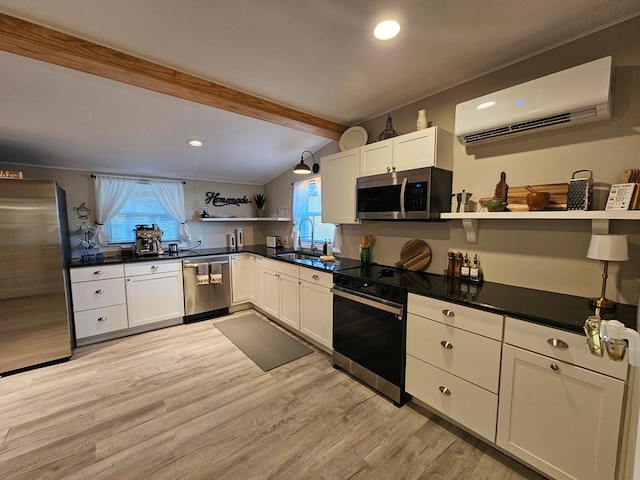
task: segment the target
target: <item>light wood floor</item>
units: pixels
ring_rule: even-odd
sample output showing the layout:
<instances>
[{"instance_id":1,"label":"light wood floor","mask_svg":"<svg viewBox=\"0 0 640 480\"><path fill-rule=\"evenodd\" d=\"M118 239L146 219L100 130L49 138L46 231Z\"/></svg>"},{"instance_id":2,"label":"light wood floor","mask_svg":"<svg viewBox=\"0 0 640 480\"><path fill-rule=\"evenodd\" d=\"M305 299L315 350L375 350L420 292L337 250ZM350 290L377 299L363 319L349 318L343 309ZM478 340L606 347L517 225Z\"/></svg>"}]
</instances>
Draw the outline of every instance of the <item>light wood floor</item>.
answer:
<instances>
[{"instance_id":1,"label":"light wood floor","mask_svg":"<svg viewBox=\"0 0 640 480\"><path fill-rule=\"evenodd\" d=\"M317 352L266 373L259 368L222 335L210 320L188 325L183 325L76 349L70 362L0 378L0 479L13 479L242 479L428 479L432 480L457 479L494 480L543 479L534 473L454 427L410 404L400 409L334 367L326 353Z\"/></svg>"}]
</instances>

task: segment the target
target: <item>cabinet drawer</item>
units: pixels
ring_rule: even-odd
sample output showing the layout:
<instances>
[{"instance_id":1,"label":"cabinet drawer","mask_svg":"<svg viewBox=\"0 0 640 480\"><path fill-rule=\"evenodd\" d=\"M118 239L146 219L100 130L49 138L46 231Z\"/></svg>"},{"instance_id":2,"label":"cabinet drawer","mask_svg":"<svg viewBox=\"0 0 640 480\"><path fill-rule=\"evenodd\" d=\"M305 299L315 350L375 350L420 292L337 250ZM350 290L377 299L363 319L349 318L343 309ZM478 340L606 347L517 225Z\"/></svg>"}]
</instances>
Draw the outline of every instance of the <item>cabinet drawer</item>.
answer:
<instances>
[{"instance_id":1,"label":"cabinet drawer","mask_svg":"<svg viewBox=\"0 0 640 480\"><path fill-rule=\"evenodd\" d=\"M623 380L627 379L628 361L618 362L610 360L606 354L602 357L598 357L591 354L586 344L586 336L507 317L505 328L505 343L519 347L551 357Z\"/></svg>"},{"instance_id":2,"label":"cabinet drawer","mask_svg":"<svg viewBox=\"0 0 640 480\"><path fill-rule=\"evenodd\" d=\"M70 269L70 277L72 283L115 278L122 278L124 273L123 269L123 265L119 264L120 265L98 265L74 268Z\"/></svg>"},{"instance_id":3,"label":"cabinet drawer","mask_svg":"<svg viewBox=\"0 0 640 480\"><path fill-rule=\"evenodd\" d=\"M182 263L180 262L154 261L149 262L132 264L124 264L125 276L132 276L163 273L182 271Z\"/></svg>"},{"instance_id":4,"label":"cabinet drawer","mask_svg":"<svg viewBox=\"0 0 640 480\"><path fill-rule=\"evenodd\" d=\"M496 314L439 300L413 294L409 294L408 303L408 312L452 326L498 340L502 340L503 320L502 315Z\"/></svg>"},{"instance_id":5,"label":"cabinet drawer","mask_svg":"<svg viewBox=\"0 0 640 480\"><path fill-rule=\"evenodd\" d=\"M463 330L417 316L411 312L408 316L407 333L407 353L430 364L493 392L498 393L501 350L501 342Z\"/></svg>"},{"instance_id":6,"label":"cabinet drawer","mask_svg":"<svg viewBox=\"0 0 640 480\"><path fill-rule=\"evenodd\" d=\"M299 266L275 260L265 259L263 261L263 268L269 269L278 273L290 276L298 279L300 274L299 273L300 269Z\"/></svg>"},{"instance_id":7,"label":"cabinet drawer","mask_svg":"<svg viewBox=\"0 0 640 480\"><path fill-rule=\"evenodd\" d=\"M329 288L333 287L333 278L332 274L327 273L312 269L303 267L299 269L300 273L300 280L306 281L317 285Z\"/></svg>"},{"instance_id":8,"label":"cabinet drawer","mask_svg":"<svg viewBox=\"0 0 640 480\"><path fill-rule=\"evenodd\" d=\"M495 443L498 400L498 396L481 388L408 355L406 370L406 388L407 392L434 409L490 441Z\"/></svg>"},{"instance_id":9,"label":"cabinet drawer","mask_svg":"<svg viewBox=\"0 0 640 480\"><path fill-rule=\"evenodd\" d=\"M126 302L124 283L124 279L120 278L89 282L76 283L72 284L73 306L74 312L127 303Z\"/></svg>"},{"instance_id":10,"label":"cabinet drawer","mask_svg":"<svg viewBox=\"0 0 640 480\"><path fill-rule=\"evenodd\" d=\"M128 328L127 312L126 305L122 304L104 308L88 310L74 313L75 323L76 338L79 339L124 329Z\"/></svg>"}]
</instances>

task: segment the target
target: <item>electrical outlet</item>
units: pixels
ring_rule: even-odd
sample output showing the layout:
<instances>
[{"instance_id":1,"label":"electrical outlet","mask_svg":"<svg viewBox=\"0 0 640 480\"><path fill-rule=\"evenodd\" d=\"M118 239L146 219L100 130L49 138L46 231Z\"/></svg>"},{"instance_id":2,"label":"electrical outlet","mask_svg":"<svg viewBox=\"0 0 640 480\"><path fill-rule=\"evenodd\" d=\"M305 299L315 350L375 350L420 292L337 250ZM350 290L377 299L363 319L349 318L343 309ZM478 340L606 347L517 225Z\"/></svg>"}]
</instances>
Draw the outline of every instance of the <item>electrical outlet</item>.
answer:
<instances>
[{"instance_id":1,"label":"electrical outlet","mask_svg":"<svg viewBox=\"0 0 640 480\"><path fill-rule=\"evenodd\" d=\"M202 237L203 236L199 235L197 236L196 237L196 241L198 242L202 242Z\"/></svg>"}]
</instances>

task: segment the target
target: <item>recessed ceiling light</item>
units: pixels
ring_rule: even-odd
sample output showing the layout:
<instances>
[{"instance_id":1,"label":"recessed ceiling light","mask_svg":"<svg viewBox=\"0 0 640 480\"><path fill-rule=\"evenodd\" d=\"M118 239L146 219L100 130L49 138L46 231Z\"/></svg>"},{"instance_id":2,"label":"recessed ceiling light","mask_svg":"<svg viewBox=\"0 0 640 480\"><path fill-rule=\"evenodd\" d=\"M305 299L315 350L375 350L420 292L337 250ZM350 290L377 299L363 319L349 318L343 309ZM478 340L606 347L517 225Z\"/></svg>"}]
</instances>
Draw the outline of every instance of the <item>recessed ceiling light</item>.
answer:
<instances>
[{"instance_id":1,"label":"recessed ceiling light","mask_svg":"<svg viewBox=\"0 0 640 480\"><path fill-rule=\"evenodd\" d=\"M378 39L383 40L387 40L395 37L399 33L400 29L400 25L396 21L392 20L387 20L380 23L375 27L374 32L374 36Z\"/></svg>"},{"instance_id":2,"label":"recessed ceiling light","mask_svg":"<svg viewBox=\"0 0 640 480\"><path fill-rule=\"evenodd\" d=\"M192 139L188 139L187 142L190 146L195 147L199 147L203 145L203 143L201 140L194 138L190 138Z\"/></svg>"}]
</instances>

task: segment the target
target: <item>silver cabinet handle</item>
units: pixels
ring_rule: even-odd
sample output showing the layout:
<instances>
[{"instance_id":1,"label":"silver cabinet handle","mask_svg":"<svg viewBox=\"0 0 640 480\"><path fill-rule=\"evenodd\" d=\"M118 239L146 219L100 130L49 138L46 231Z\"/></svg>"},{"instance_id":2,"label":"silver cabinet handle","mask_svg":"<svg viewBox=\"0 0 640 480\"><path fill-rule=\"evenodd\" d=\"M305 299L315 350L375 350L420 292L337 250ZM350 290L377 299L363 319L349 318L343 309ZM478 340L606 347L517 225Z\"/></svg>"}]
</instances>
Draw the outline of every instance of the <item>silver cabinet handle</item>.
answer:
<instances>
[{"instance_id":1,"label":"silver cabinet handle","mask_svg":"<svg viewBox=\"0 0 640 480\"><path fill-rule=\"evenodd\" d=\"M547 341L550 345L554 347L563 350L570 348L568 344L562 340L555 338L549 338Z\"/></svg>"},{"instance_id":2,"label":"silver cabinet handle","mask_svg":"<svg viewBox=\"0 0 640 480\"><path fill-rule=\"evenodd\" d=\"M315 274L311 277L315 280L319 280L320 277L317 275Z\"/></svg>"},{"instance_id":3,"label":"silver cabinet handle","mask_svg":"<svg viewBox=\"0 0 640 480\"><path fill-rule=\"evenodd\" d=\"M96 275L102 275L103 272L100 270L96 270L98 271L94 271L93 274Z\"/></svg>"},{"instance_id":4,"label":"silver cabinet handle","mask_svg":"<svg viewBox=\"0 0 640 480\"><path fill-rule=\"evenodd\" d=\"M102 316L97 319L97 320L101 322L106 321L107 319L107 317L106 316Z\"/></svg>"},{"instance_id":5,"label":"silver cabinet handle","mask_svg":"<svg viewBox=\"0 0 640 480\"><path fill-rule=\"evenodd\" d=\"M100 294L104 293L104 290L103 289L99 289L95 291L95 294Z\"/></svg>"},{"instance_id":6,"label":"silver cabinet handle","mask_svg":"<svg viewBox=\"0 0 640 480\"><path fill-rule=\"evenodd\" d=\"M451 390L444 386L439 386L438 388L440 392L444 395L449 396L451 395Z\"/></svg>"},{"instance_id":7,"label":"silver cabinet handle","mask_svg":"<svg viewBox=\"0 0 640 480\"><path fill-rule=\"evenodd\" d=\"M556 371L560 370L559 369L559 366L556 364L551 364L550 366L551 370Z\"/></svg>"},{"instance_id":8,"label":"silver cabinet handle","mask_svg":"<svg viewBox=\"0 0 640 480\"><path fill-rule=\"evenodd\" d=\"M447 317L455 317L455 313L451 310L450 309L446 309L441 312Z\"/></svg>"},{"instance_id":9,"label":"silver cabinet handle","mask_svg":"<svg viewBox=\"0 0 640 480\"><path fill-rule=\"evenodd\" d=\"M441 344L443 348L448 349L453 349L453 345L448 341L444 340L439 343Z\"/></svg>"}]
</instances>

